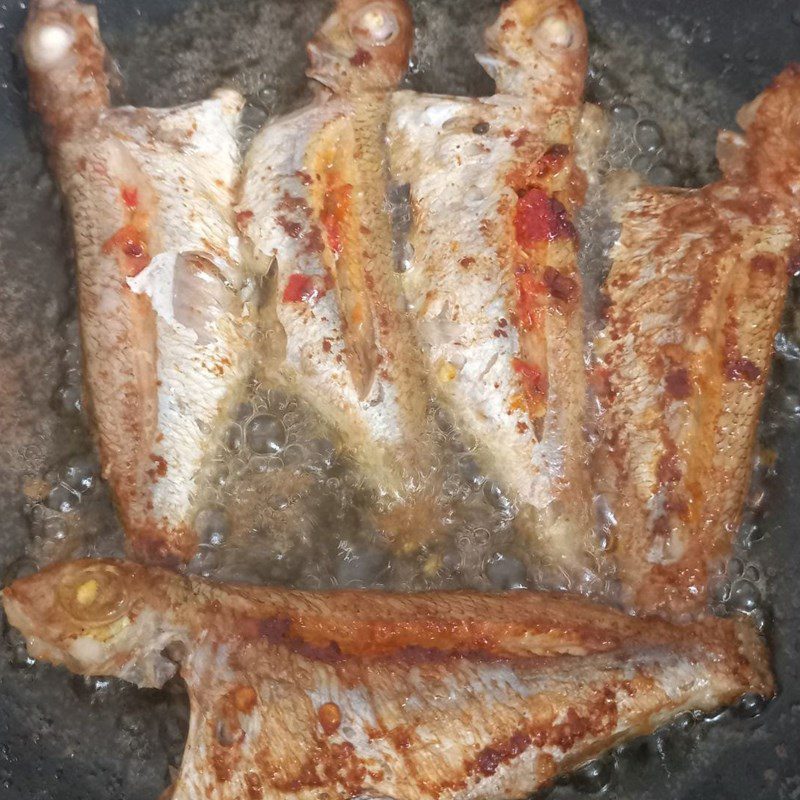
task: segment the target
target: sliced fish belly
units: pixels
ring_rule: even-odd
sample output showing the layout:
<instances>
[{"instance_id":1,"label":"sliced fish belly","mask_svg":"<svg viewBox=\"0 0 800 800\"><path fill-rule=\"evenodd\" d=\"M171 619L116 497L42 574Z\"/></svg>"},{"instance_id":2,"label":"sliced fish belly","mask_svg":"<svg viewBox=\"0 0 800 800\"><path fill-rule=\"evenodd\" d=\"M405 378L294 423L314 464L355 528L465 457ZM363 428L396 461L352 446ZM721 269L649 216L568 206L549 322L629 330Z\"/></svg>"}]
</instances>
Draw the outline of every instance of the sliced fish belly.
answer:
<instances>
[{"instance_id":1,"label":"sliced fish belly","mask_svg":"<svg viewBox=\"0 0 800 800\"><path fill-rule=\"evenodd\" d=\"M516 0L505 5L486 35L487 53L478 58L496 81L498 94L484 100L399 93L394 96L389 135L394 180L408 185L412 211L409 270L404 276L404 286L437 393L492 476L520 508L516 527L527 537L530 557L557 573L582 573L595 566L584 434L585 388L581 296L572 216L581 201L584 177L575 164L574 139L580 115L586 59L586 31L580 11L575 3Z\"/></svg>"},{"instance_id":2,"label":"sliced fish belly","mask_svg":"<svg viewBox=\"0 0 800 800\"><path fill-rule=\"evenodd\" d=\"M616 552L623 591L629 603L641 609L683 614L706 607L709 582L730 555L750 477L757 425L790 272L796 262L800 175L797 136L800 72L791 67L738 115L744 133L721 132L717 153L726 179L717 184L691 191L644 189L636 192L617 209L622 226L606 288L609 302L608 325L597 344L600 361L596 380L604 410L598 466L599 490L606 495L615 523Z\"/></svg>"},{"instance_id":3,"label":"sliced fish belly","mask_svg":"<svg viewBox=\"0 0 800 800\"><path fill-rule=\"evenodd\" d=\"M601 490L607 495L615 521L615 552L626 597L639 608L682 612L704 607L708 580L729 554L749 480L756 427L787 282L786 259L796 236L783 212L755 190L723 184L699 190L667 192L653 188L637 191L621 209L622 231L606 286L609 302L606 328L597 344L602 402Z\"/></svg>"},{"instance_id":4,"label":"sliced fish belly","mask_svg":"<svg viewBox=\"0 0 800 800\"><path fill-rule=\"evenodd\" d=\"M192 512L204 460L223 399L240 379L247 349L242 326L245 309L241 293L245 284L233 214L232 193L239 173L235 131L243 101L237 93L225 91L206 101L172 109L108 108L102 64L103 49L89 11L68 0L34 6L24 38L34 102L44 117L55 171L71 222L75 244L86 394L97 435L104 475L109 480L133 550L146 558L188 557L193 549ZM51 63L43 55L55 29L75 41ZM91 73L93 95L80 84Z\"/></svg>"},{"instance_id":5,"label":"sliced fish belly","mask_svg":"<svg viewBox=\"0 0 800 800\"><path fill-rule=\"evenodd\" d=\"M521 798L626 739L648 733L682 710L713 711L749 691L769 696L774 692L764 645L747 622L709 618L685 625L635 617L563 595L522 592L498 596L461 593L410 595L352 592L319 594L213 584L123 562L85 561L59 565L11 585L2 596L7 617L27 636L31 653L84 674L113 674L145 686L160 685L177 670L165 649L178 661L191 697L191 722L183 761L172 792L174 798L313 798L390 797L400 800L451 800L467 798Z\"/></svg>"},{"instance_id":6,"label":"sliced fish belly","mask_svg":"<svg viewBox=\"0 0 800 800\"><path fill-rule=\"evenodd\" d=\"M576 269L572 227L564 205L542 189L517 187L516 182L526 183L525 164L560 169L569 157L570 116L563 111L536 120L521 101L499 97L482 100L424 96L402 91L394 97L390 134L395 179L409 184L413 214L409 242L413 253L404 286L439 396L477 447L488 469L515 501L537 511L541 553L569 565L581 560L589 545L590 519L584 470L586 451L582 428L585 390L579 280ZM541 258L524 252L516 240L527 198L534 215L543 207L544 223L557 226L552 240L538 246L550 251ZM521 161L519 137L525 137L525 161ZM549 178L543 175L537 180L546 187Z\"/></svg>"},{"instance_id":7,"label":"sliced fish belly","mask_svg":"<svg viewBox=\"0 0 800 800\"><path fill-rule=\"evenodd\" d=\"M247 157L237 219L261 259L274 263L277 274L277 317L285 335L285 354L273 372L305 398L336 431L342 443L359 462L369 483L395 496L421 484L435 462L427 412L428 390L403 304L399 279L394 268L391 219L387 206L387 164L384 137L389 102L382 83L398 81L406 66L393 65L398 74L392 78L383 72L391 53L361 48L345 59L354 42L337 27L359 14L378 13L391 20L408 13L404 4L341 4L311 43L312 68L309 74L332 87L332 92L322 91L311 106L266 126L257 136Z\"/></svg>"}]
</instances>

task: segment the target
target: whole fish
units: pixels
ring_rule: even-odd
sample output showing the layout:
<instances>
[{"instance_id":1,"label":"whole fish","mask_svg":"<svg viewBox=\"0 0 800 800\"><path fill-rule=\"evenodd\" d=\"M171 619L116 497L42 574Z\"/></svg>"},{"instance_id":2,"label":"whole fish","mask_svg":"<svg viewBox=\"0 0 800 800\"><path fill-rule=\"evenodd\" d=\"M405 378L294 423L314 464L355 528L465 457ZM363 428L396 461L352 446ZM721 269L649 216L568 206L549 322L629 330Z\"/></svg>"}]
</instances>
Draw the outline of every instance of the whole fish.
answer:
<instances>
[{"instance_id":1,"label":"whole fish","mask_svg":"<svg viewBox=\"0 0 800 800\"><path fill-rule=\"evenodd\" d=\"M587 34L580 8L573 0L511 0L486 33L487 52L478 59L496 81L497 94L478 99L399 92L393 98L389 134L394 180L408 186L412 212L404 287L440 402L449 409L486 469L520 508L518 524L531 537L530 553L556 572L578 572L593 564L592 517L586 467L587 447L584 437L585 384L580 280L577 269L577 237L571 220L583 197L585 177L576 164L575 141L580 125L584 79L587 63Z\"/></svg>"},{"instance_id":2,"label":"whole fish","mask_svg":"<svg viewBox=\"0 0 800 800\"><path fill-rule=\"evenodd\" d=\"M342 444L361 466L365 479L393 499L423 484L434 463L434 444L427 413L429 393L404 309L399 279L394 269L391 215L388 208L385 132L390 92L406 72L412 35L412 17L404 0L342 0L309 45L309 75L315 82L316 97L309 106L268 124L256 137L246 159L238 217L241 228L262 260L274 263L277 280L277 317L285 335L285 349L270 376L290 385L335 429Z\"/></svg>"},{"instance_id":3,"label":"whole fish","mask_svg":"<svg viewBox=\"0 0 800 800\"><path fill-rule=\"evenodd\" d=\"M33 1L22 40L33 105L43 120L53 168L70 219L75 247L86 401L94 424L103 472L110 485L133 552L146 559L188 559L194 548L193 516L201 487L205 457L224 401L246 373L249 285L242 265L233 210L233 191L238 178L239 160L235 133L244 100L234 91L219 91L209 100L173 109L110 108L105 49L99 37L96 9L68 0Z\"/></svg>"},{"instance_id":4,"label":"whole fish","mask_svg":"<svg viewBox=\"0 0 800 800\"><path fill-rule=\"evenodd\" d=\"M86 560L52 566L3 590L7 619L27 637L30 654L83 674L117 676L142 686L160 686L178 670L188 686L191 708L188 742L171 797L175 800L257 798L261 800L374 797L402 800L508 799L522 797L628 738L649 733L676 714L693 708L712 712L748 691L771 696L773 685L764 644L747 621L708 618L683 626L656 619L637 618L578 598L527 592L493 595L459 592L410 595L354 592L314 593L275 589L217 585L167 571L118 561Z\"/></svg>"},{"instance_id":5,"label":"whole fish","mask_svg":"<svg viewBox=\"0 0 800 800\"><path fill-rule=\"evenodd\" d=\"M800 71L791 67L740 117L745 133L720 135L720 160L725 179L698 190L644 188L634 191L617 209L622 231L612 253L613 264L604 289L608 296L607 325L595 345L598 358L595 381L603 413L600 418L602 441L598 456L598 487L608 501L621 582L627 602L646 611L660 610L679 615L705 608L709 578L723 569L732 547L750 477L757 424L790 270L797 270L797 196L800 184L797 136Z\"/></svg>"}]
</instances>

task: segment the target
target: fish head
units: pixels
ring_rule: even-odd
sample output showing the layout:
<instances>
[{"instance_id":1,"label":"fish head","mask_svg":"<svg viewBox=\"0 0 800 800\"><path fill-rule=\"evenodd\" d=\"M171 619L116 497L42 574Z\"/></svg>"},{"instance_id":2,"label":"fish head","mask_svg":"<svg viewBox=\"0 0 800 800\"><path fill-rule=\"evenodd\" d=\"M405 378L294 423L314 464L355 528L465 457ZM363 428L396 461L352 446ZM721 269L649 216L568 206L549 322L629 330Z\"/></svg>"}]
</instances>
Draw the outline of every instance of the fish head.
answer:
<instances>
[{"instance_id":1,"label":"fish head","mask_svg":"<svg viewBox=\"0 0 800 800\"><path fill-rule=\"evenodd\" d=\"M109 76L106 69L107 54L100 38L97 11L94 6L81 4L73 0L33 0L21 39L21 48L28 71L32 104L41 114L47 127L58 136L94 125L98 114L109 105Z\"/></svg>"},{"instance_id":2,"label":"fish head","mask_svg":"<svg viewBox=\"0 0 800 800\"><path fill-rule=\"evenodd\" d=\"M582 93L587 65L588 40L584 19L576 0L510 0L502 8L497 20L485 33L486 52L477 56L479 62L494 80L500 93L521 96L535 92L551 103L562 104L578 102Z\"/></svg>"},{"instance_id":3,"label":"fish head","mask_svg":"<svg viewBox=\"0 0 800 800\"><path fill-rule=\"evenodd\" d=\"M151 604L146 602L146 582L142 580L143 568L131 564L109 560L85 559L53 565L36 574L18 580L3 590L3 607L10 623L25 635L29 653L34 657L65 665L74 672L91 675L119 675L129 678L128 666L141 659L140 645L150 634L142 635L143 622L151 632L157 629Z\"/></svg>"},{"instance_id":4,"label":"fish head","mask_svg":"<svg viewBox=\"0 0 800 800\"><path fill-rule=\"evenodd\" d=\"M307 75L335 92L390 89L398 84L407 70L413 35L413 21L410 9L405 0L339 0L336 8L308 44L309 65Z\"/></svg>"}]
</instances>

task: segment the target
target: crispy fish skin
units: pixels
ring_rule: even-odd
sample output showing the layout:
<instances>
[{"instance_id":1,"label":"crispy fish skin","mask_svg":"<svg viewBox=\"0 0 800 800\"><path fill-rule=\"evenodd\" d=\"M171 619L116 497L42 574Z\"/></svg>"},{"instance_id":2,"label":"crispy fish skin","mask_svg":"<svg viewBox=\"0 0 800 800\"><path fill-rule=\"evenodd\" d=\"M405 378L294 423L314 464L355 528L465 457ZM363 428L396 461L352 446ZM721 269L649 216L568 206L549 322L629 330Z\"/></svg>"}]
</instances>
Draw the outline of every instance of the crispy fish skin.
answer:
<instances>
[{"instance_id":1,"label":"crispy fish skin","mask_svg":"<svg viewBox=\"0 0 800 800\"><path fill-rule=\"evenodd\" d=\"M533 531L531 552L559 570L576 571L592 564L590 494L586 474L587 446L584 436L585 386L580 278L577 269L577 241L571 218L582 199L584 178L575 162L574 145L586 67L586 31L580 10L575 2L517 0L506 4L486 37L489 53L478 58L496 80L498 93L482 100L399 92L394 96L389 135L394 179L409 186L412 207L411 268L404 276L404 287L439 397L474 443L486 469L521 507L521 526Z\"/></svg>"},{"instance_id":2,"label":"crispy fish skin","mask_svg":"<svg viewBox=\"0 0 800 800\"><path fill-rule=\"evenodd\" d=\"M568 596L523 592L501 595L450 592L416 595L352 592L317 593L220 585L126 562L86 560L53 566L4 590L3 601L8 620L27 636L30 654L85 674L115 675L143 686L159 686L179 668L164 653L178 661L192 699L189 738L173 796L177 800L258 796L264 799L375 796L407 800L521 797L628 737L647 733L687 708L711 711L750 691L770 696L774 689L764 645L748 622L708 618L686 625L639 618Z\"/></svg>"},{"instance_id":3,"label":"crispy fish skin","mask_svg":"<svg viewBox=\"0 0 800 800\"><path fill-rule=\"evenodd\" d=\"M188 559L195 545L192 516L205 453L224 398L243 375L248 347L243 336L246 309L241 293L245 285L232 206L239 165L235 131L244 100L236 92L220 91L209 100L173 109L109 108L105 51L97 29L95 9L67 0L42 0L32 6L22 41L30 79L32 103L42 116L54 171L71 221L76 254L86 400L92 416L104 474L110 483L132 550L145 559Z\"/></svg>"},{"instance_id":4,"label":"crispy fish skin","mask_svg":"<svg viewBox=\"0 0 800 800\"><path fill-rule=\"evenodd\" d=\"M403 306L400 282L393 265L391 217L387 209L387 165L384 138L389 94L406 70L413 25L407 5L399 0L372 2L351 0L341 2L309 45L309 75L317 84L317 97L309 107L267 125L257 136L246 159L238 216L242 231L265 262L274 261L277 274L277 318L285 333L286 351L270 378L276 377L299 392L337 432L342 443L359 462L369 483L399 495L411 484L419 486L434 464L433 438L428 427L428 389Z\"/></svg>"},{"instance_id":5,"label":"crispy fish skin","mask_svg":"<svg viewBox=\"0 0 800 800\"><path fill-rule=\"evenodd\" d=\"M603 413L600 419L602 442L598 452L599 491L606 496L614 519L615 551L626 601L638 609L676 614L691 613L706 607L708 581L729 556L749 481L758 419L788 281L787 264L793 260L797 244L796 209L791 203L799 173L793 160L797 106L782 114L791 98L800 97L800 74L790 69L752 106L745 136L722 134L719 154L726 180L702 189L685 191L647 188L636 191L618 209L622 227L606 286L609 302L606 328L595 345L600 361L595 375ZM778 161L785 151L789 158L783 170L776 170L767 154Z\"/></svg>"}]
</instances>

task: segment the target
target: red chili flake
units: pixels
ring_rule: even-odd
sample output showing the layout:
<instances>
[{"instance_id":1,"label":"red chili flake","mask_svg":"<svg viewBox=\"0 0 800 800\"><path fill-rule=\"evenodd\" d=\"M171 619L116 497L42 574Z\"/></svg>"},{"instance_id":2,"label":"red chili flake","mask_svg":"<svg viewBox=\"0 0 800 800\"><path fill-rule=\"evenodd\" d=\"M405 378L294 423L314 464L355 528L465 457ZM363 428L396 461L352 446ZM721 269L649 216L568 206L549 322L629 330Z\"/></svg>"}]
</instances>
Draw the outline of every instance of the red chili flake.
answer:
<instances>
[{"instance_id":1,"label":"red chili flake","mask_svg":"<svg viewBox=\"0 0 800 800\"><path fill-rule=\"evenodd\" d=\"M537 402L541 402L547 394L547 381L546 377L538 367L519 358L512 358L512 365L515 372L519 375L525 391L529 398Z\"/></svg>"},{"instance_id":2,"label":"red chili flake","mask_svg":"<svg viewBox=\"0 0 800 800\"><path fill-rule=\"evenodd\" d=\"M685 399L690 396L692 387L688 371L686 368L679 368L669 371L665 377L665 386L667 393L676 399Z\"/></svg>"},{"instance_id":3,"label":"red chili flake","mask_svg":"<svg viewBox=\"0 0 800 800\"><path fill-rule=\"evenodd\" d=\"M130 209L135 209L138 204L138 192L137 187L123 186L120 192L123 203Z\"/></svg>"},{"instance_id":4,"label":"red chili flake","mask_svg":"<svg viewBox=\"0 0 800 800\"><path fill-rule=\"evenodd\" d=\"M318 718L323 731L325 735L331 735L340 727L342 715L339 707L336 703L328 702L322 705L318 711Z\"/></svg>"},{"instance_id":5,"label":"red chili flake","mask_svg":"<svg viewBox=\"0 0 800 800\"><path fill-rule=\"evenodd\" d=\"M465 257L459 260L459 264L463 267L468 267L475 263L475 259L472 257Z\"/></svg>"},{"instance_id":6,"label":"red chili flake","mask_svg":"<svg viewBox=\"0 0 800 800\"><path fill-rule=\"evenodd\" d=\"M569 146L564 144L554 144L540 157L536 163L536 173L538 177L542 177L555 174L561 170L570 151Z\"/></svg>"},{"instance_id":7,"label":"red chili flake","mask_svg":"<svg viewBox=\"0 0 800 800\"><path fill-rule=\"evenodd\" d=\"M577 294L578 288L577 281L562 273L557 269L548 266L545 270L543 276L543 281L551 296L562 301L569 302L573 300Z\"/></svg>"},{"instance_id":8,"label":"red chili flake","mask_svg":"<svg viewBox=\"0 0 800 800\"><path fill-rule=\"evenodd\" d=\"M349 60L351 65L358 67L364 67L372 61L372 55L366 50L360 47L353 56Z\"/></svg>"},{"instance_id":9,"label":"red chili flake","mask_svg":"<svg viewBox=\"0 0 800 800\"><path fill-rule=\"evenodd\" d=\"M322 348L325 353L329 353L330 352L332 347L331 340L327 338L324 338L322 342Z\"/></svg>"},{"instance_id":10,"label":"red chili flake","mask_svg":"<svg viewBox=\"0 0 800 800\"><path fill-rule=\"evenodd\" d=\"M150 257L147 251L147 245L142 231L132 225L126 225L122 227L103 244L102 249L104 253L109 254L118 249L125 256L124 265L125 274L129 277L133 277L141 272L150 262Z\"/></svg>"},{"instance_id":11,"label":"red chili flake","mask_svg":"<svg viewBox=\"0 0 800 800\"><path fill-rule=\"evenodd\" d=\"M517 242L524 248L529 248L537 244L563 238L574 238L576 234L565 208L558 200L549 196L539 188L532 188L518 199L514 221Z\"/></svg>"},{"instance_id":12,"label":"red chili flake","mask_svg":"<svg viewBox=\"0 0 800 800\"><path fill-rule=\"evenodd\" d=\"M743 357L726 360L725 367L725 374L728 380L739 381L754 382L761 376L761 370L752 361Z\"/></svg>"},{"instance_id":13,"label":"red chili flake","mask_svg":"<svg viewBox=\"0 0 800 800\"><path fill-rule=\"evenodd\" d=\"M236 213L236 222L239 227L241 227L254 217L254 212L250 210L246 210Z\"/></svg>"},{"instance_id":14,"label":"red chili flake","mask_svg":"<svg viewBox=\"0 0 800 800\"><path fill-rule=\"evenodd\" d=\"M320 296L320 292L313 277L299 273L294 273L290 275L283 293L283 302L303 302L312 303Z\"/></svg>"}]
</instances>

